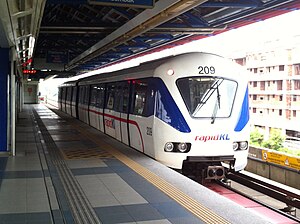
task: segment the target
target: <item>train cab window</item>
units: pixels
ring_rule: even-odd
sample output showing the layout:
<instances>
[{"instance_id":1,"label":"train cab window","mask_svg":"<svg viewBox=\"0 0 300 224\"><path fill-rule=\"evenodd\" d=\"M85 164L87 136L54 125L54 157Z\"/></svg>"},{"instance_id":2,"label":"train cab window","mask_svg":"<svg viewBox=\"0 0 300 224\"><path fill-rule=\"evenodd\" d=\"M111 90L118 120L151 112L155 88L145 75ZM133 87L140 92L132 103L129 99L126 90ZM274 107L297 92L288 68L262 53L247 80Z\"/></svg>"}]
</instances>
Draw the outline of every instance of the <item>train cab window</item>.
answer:
<instances>
[{"instance_id":1,"label":"train cab window","mask_svg":"<svg viewBox=\"0 0 300 224\"><path fill-rule=\"evenodd\" d=\"M134 114L139 115L145 115L146 113L146 98L148 83L145 81L138 81L135 83L134 96L134 111L133 109Z\"/></svg>"},{"instance_id":2,"label":"train cab window","mask_svg":"<svg viewBox=\"0 0 300 224\"><path fill-rule=\"evenodd\" d=\"M110 110L114 109L115 99L116 84L114 83L109 83L107 86L107 91L106 104L106 108L108 109L112 109Z\"/></svg>"},{"instance_id":3,"label":"train cab window","mask_svg":"<svg viewBox=\"0 0 300 224\"><path fill-rule=\"evenodd\" d=\"M192 117L199 118L203 117L207 118L209 117L213 119L216 117L230 117L236 92L237 88L237 84L235 81L229 80L219 77L203 77L190 77L184 78L177 80L177 85L184 101Z\"/></svg>"}]
</instances>

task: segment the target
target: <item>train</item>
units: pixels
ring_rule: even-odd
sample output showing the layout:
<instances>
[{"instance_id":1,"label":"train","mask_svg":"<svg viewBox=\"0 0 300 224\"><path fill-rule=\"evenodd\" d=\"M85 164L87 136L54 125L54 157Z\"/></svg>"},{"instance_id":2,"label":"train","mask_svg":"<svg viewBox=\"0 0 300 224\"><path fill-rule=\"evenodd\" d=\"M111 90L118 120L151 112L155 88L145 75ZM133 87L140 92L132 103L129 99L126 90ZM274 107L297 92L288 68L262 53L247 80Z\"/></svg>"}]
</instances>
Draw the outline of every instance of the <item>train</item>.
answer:
<instances>
[{"instance_id":1,"label":"train","mask_svg":"<svg viewBox=\"0 0 300 224\"><path fill-rule=\"evenodd\" d=\"M84 122L117 140L175 170L180 170L183 174L195 176L204 179L222 179L227 171L224 167L229 167L229 170L240 171L246 167L248 154L250 133L247 71L240 65L233 61L215 54L200 52L193 52L170 56L143 63L137 66L117 71L95 75L74 81L66 82L59 86L58 95L58 106L60 110Z\"/></svg>"}]
</instances>

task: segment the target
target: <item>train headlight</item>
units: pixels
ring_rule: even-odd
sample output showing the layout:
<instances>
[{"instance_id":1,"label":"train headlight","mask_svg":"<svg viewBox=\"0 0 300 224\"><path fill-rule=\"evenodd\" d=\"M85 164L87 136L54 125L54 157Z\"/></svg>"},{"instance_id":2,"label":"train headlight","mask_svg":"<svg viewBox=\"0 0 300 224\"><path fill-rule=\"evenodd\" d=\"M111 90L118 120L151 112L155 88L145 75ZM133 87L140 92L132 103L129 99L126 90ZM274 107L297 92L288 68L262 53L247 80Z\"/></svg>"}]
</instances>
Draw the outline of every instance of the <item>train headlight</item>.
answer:
<instances>
[{"instance_id":1,"label":"train headlight","mask_svg":"<svg viewBox=\"0 0 300 224\"><path fill-rule=\"evenodd\" d=\"M187 151L188 149L188 147L186 143L179 143L177 147L178 151L179 151L183 153Z\"/></svg>"},{"instance_id":2,"label":"train headlight","mask_svg":"<svg viewBox=\"0 0 300 224\"><path fill-rule=\"evenodd\" d=\"M172 152L174 148L174 144L171 142L167 142L165 145L164 150L167 152Z\"/></svg>"},{"instance_id":3,"label":"train headlight","mask_svg":"<svg viewBox=\"0 0 300 224\"><path fill-rule=\"evenodd\" d=\"M246 141L241 141L243 142L239 142L239 146L240 150L246 150L248 147L248 142Z\"/></svg>"},{"instance_id":4,"label":"train headlight","mask_svg":"<svg viewBox=\"0 0 300 224\"><path fill-rule=\"evenodd\" d=\"M169 69L167 72L168 75L171 76L174 74L174 70L173 69Z\"/></svg>"},{"instance_id":5,"label":"train headlight","mask_svg":"<svg viewBox=\"0 0 300 224\"><path fill-rule=\"evenodd\" d=\"M236 142L233 142L233 149L234 151L238 150L239 146L240 145Z\"/></svg>"}]
</instances>

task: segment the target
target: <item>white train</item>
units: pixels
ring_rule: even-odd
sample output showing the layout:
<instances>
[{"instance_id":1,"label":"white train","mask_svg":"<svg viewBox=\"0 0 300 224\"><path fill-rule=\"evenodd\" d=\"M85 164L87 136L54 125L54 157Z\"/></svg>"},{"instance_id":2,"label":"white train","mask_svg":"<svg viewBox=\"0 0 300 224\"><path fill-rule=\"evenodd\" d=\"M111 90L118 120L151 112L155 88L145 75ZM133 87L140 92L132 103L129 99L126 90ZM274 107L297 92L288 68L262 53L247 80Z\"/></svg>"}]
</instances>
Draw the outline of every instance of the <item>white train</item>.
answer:
<instances>
[{"instance_id":1,"label":"white train","mask_svg":"<svg viewBox=\"0 0 300 224\"><path fill-rule=\"evenodd\" d=\"M202 53L188 53L180 55L173 56L142 64L136 67L104 74L101 74L64 84L59 87L59 109L73 116L116 139L172 168L179 169L184 173L199 176L203 179L215 179L224 177L223 162L227 162L233 170L238 171L244 169L247 163L248 145L250 133L249 119L248 91L245 70L237 64L214 54Z\"/></svg>"}]
</instances>

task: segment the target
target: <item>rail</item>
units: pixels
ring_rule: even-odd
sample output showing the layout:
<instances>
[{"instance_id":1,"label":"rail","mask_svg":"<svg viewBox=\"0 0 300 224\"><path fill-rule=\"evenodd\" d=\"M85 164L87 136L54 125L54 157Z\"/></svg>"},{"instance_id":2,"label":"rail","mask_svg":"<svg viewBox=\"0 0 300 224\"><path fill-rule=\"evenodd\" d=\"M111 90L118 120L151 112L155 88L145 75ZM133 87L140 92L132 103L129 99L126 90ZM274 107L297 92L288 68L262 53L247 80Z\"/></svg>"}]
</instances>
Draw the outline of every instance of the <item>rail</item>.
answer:
<instances>
[{"instance_id":1,"label":"rail","mask_svg":"<svg viewBox=\"0 0 300 224\"><path fill-rule=\"evenodd\" d=\"M290 206L300 209L300 195L294 193L285 189L279 187L254 178L241 173L230 173L227 175L227 179L228 178L243 185L260 192L284 203Z\"/></svg>"}]
</instances>

